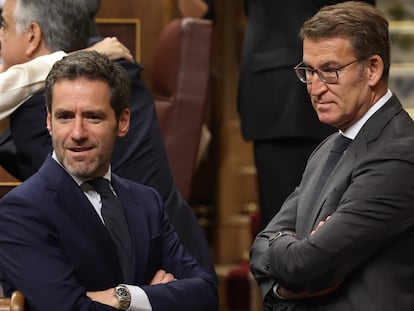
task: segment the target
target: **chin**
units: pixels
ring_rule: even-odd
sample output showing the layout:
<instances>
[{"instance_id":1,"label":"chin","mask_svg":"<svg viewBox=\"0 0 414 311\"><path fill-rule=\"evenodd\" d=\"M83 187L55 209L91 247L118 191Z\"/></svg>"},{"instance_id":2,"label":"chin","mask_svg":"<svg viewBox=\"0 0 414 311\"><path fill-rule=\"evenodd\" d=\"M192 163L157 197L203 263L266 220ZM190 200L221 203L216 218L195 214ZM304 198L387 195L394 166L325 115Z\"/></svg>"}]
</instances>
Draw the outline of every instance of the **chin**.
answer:
<instances>
[{"instance_id":1,"label":"chin","mask_svg":"<svg viewBox=\"0 0 414 311\"><path fill-rule=\"evenodd\" d=\"M325 124L336 128L338 123L336 119L332 119L332 118L326 116L324 117L319 116L319 120L320 122Z\"/></svg>"}]
</instances>

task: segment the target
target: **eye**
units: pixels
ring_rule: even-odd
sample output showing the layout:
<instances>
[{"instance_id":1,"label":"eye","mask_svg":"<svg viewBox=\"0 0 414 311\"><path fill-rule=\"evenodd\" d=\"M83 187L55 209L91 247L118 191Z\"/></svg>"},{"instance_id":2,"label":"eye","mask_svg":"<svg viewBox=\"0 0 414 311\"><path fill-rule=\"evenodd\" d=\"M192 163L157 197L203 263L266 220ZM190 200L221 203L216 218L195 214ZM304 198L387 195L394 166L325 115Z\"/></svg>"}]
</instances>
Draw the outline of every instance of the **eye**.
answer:
<instances>
[{"instance_id":1,"label":"eye","mask_svg":"<svg viewBox=\"0 0 414 311\"><path fill-rule=\"evenodd\" d=\"M91 122L96 123L100 121L101 120L103 119L98 116L89 116L88 118Z\"/></svg>"},{"instance_id":2,"label":"eye","mask_svg":"<svg viewBox=\"0 0 414 311\"><path fill-rule=\"evenodd\" d=\"M306 67L305 69L304 67L304 69L307 75L308 74L313 75L313 74L315 70L311 68Z\"/></svg>"},{"instance_id":3,"label":"eye","mask_svg":"<svg viewBox=\"0 0 414 311\"><path fill-rule=\"evenodd\" d=\"M4 19L1 15L0 17L0 28L5 28L6 26Z\"/></svg>"},{"instance_id":4,"label":"eye","mask_svg":"<svg viewBox=\"0 0 414 311\"><path fill-rule=\"evenodd\" d=\"M92 123L98 123L105 119L105 115L103 113L97 112L91 112L86 115L86 118Z\"/></svg>"},{"instance_id":5,"label":"eye","mask_svg":"<svg viewBox=\"0 0 414 311\"><path fill-rule=\"evenodd\" d=\"M327 68L323 68L319 70L326 74L336 74L337 69L336 68L328 67Z\"/></svg>"},{"instance_id":6,"label":"eye","mask_svg":"<svg viewBox=\"0 0 414 311\"><path fill-rule=\"evenodd\" d=\"M73 118L73 114L66 112L60 112L62 113L57 113L55 114L55 118L58 120L68 120L72 118Z\"/></svg>"}]
</instances>

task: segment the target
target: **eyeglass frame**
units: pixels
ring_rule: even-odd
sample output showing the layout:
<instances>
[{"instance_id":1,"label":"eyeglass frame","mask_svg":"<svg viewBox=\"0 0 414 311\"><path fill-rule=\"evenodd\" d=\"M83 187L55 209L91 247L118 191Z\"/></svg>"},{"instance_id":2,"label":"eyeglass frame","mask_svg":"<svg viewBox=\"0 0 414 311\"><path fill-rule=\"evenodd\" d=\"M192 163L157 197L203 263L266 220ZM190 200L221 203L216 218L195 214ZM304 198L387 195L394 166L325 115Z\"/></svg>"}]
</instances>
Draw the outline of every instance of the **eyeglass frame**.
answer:
<instances>
[{"instance_id":1,"label":"eyeglass frame","mask_svg":"<svg viewBox=\"0 0 414 311\"><path fill-rule=\"evenodd\" d=\"M330 81L332 82L327 81L323 76L324 75L323 70L319 69L315 69L308 67L302 66L300 65L304 65L303 61L297 65L293 68L297 76L300 81L306 84L311 84L312 82L311 80L309 81L306 80L306 72L311 72L313 77L315 73L316 72L318 76L321 81L327 84L337 84L339 80L339 72L345 68L353 64L363 60L367 59L367 57L363 57L350 62L337 68L329 67L326 68L325 71L335 72L336 76L336 77L335 81ZM305 70L305 74L302 78L300 74L299 75L299 70Z\"/></svg>"}]
</instances>

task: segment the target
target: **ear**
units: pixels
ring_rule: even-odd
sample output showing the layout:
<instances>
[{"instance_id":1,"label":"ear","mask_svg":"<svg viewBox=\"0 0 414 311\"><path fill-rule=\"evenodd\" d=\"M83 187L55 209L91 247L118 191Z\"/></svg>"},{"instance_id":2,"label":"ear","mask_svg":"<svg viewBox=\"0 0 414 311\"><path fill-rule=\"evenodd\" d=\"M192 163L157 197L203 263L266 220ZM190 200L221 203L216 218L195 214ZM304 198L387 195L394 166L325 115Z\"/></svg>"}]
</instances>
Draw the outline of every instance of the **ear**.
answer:
<instances>
[{"instance_id":1,"label":"ear","mask_svg":"<svg viewBox=\"0 0 414 311\"><path fill-rule=\"evenodd\" d=\"M26 35L27 37L27 42L28 44L26 50L26 54L30 59L34 55L36 55L36 52L40 49L42 42L42 31L40 27L37 23L31 23L28 30Z\"/></svg>"},{"instance_id":2,"label":"ear","mask_svg":"<svg viewBox=\"0 0 414 311\"><path fill-rule=\"evenodd\" d=\"M384 70L384 64L382 58L378 55L372 55L368 60L367 67L368 65L368 75L369 85L374 86L378 84L383 74Z\"/></svg>"},{"instance_id":3,"label":"ear","mask_svg":"<svg viewBox=\"0 0 414 311\"><path fill-rule=\"evenodd\" d=\"M130 113L129 109L125 109L121 114L119 119L118 128L118 136L120 137L124 137L128 132L130 125Z\"/></svg>"},{"instance_id":4,"label":"ear","mask_svg":"<svg viewBox=\"0 0 414 311\"><path fill-rule=\"evenodd\" d=\"M52 130L51 113L49 112L48 111L46 121L47 125L47 129L51 137L52 135Z\"/></svg>"}]
</instances>

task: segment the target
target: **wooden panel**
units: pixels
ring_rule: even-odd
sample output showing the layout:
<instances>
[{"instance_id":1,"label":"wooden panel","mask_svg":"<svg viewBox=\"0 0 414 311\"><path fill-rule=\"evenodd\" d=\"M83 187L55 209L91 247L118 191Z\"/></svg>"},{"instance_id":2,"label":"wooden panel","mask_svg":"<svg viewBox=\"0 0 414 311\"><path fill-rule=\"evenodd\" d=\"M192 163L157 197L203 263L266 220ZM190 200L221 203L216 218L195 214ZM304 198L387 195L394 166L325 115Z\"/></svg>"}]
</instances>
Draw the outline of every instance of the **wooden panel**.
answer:
<instances>
[{"instance_id":1,"label":"wooden panel","mask_svg":"<svg viewBox=\"0 0 414 311\"><path fill-rule=\"evenodd\" d=\"M163 27L170 19L170 2L173 0L124 0L115 2L111 0L101 0L101 6L96 18L138 18L141 22L141 54L140 63L145 67L142 75L147 85L151 86L149 82L150 80L152 69L152 58L157 45L158 37Z\"/></svg>"},{"instance_id":2,"label":"wooden panel","mask_svg":"<svg viewBox=\"0 0 414 311\"><path fill-rule=\"evenodd\" d=\"M8 192L17 186L20 185L21 182L0 182L0 198L2 197Z\"/></svg>"},{"instance_id":3,"label":"wooden panel","mask_svg":"<svg viewBox=\"0 0 414 311\"><path fill-rule=\"evenodd\" d=\"M115 36L131 51L132 55L135 55L135 59L139 62L141 61L141 25L139 19L129 18L97 18L96 23L101 34L101 35L105 37L110 36Z\"/></svg>"}]
</instances>

